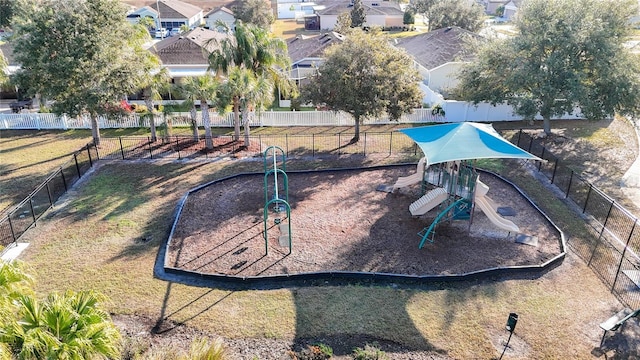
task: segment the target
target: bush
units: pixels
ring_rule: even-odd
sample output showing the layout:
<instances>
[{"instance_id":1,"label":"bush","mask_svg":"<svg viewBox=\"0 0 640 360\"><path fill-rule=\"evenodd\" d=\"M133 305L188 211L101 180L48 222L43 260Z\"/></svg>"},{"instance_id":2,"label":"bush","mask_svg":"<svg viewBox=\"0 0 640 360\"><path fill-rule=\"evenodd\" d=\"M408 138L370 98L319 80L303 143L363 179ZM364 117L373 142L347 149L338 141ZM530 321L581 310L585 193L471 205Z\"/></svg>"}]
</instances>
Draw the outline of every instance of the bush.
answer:
<instances>
[{"instance_id":1,"label":"bush","mask_svg":"<svg viewBox=\"0 0 640 360\"><path fill-rule=\"evenodd\" d=\"M317 344L309 345L304 349L297 353L292 353L291 356L293 359L300 360L321 360L330 359L333 355L333 349L329 346L325 344L319 343L315 343Z\"/></svg>"},{"instance_id":2,"label":"bush","mask_svg":"<svg viewBox=\"0 0 640 360\"><path fill-rule=\"evenodd\" d=\"M134 112L138 114L144 113L148 112L148 109L146 105L138 104L132 104L131 107Z\"/></svg>"},{"instance_id":3,"label":"bush","mask_svg":"<svg viewBox=\"0 0 640 360\"><path fill-rule=\"evenodd\" d=\"M375 344L366 344L364 348L356 348L354 351L353 358L356 360L389 360L389 358L384 351L380 350L378 345L374 343Z\"/></svg>"}]
</instances>

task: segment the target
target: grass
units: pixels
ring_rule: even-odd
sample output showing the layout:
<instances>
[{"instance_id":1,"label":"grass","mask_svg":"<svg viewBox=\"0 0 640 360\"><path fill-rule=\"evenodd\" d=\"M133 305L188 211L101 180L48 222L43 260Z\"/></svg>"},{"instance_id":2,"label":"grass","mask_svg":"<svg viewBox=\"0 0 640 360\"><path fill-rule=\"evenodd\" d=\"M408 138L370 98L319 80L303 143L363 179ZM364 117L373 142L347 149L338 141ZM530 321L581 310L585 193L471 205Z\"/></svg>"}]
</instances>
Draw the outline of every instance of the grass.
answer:
<instances>
[{"instance_id":1,"label":"grass","mask_svg":"<svg viewBox=\"0 0 640 360\"><path fill-rule=\"evenodd\" d=\"M160 281L153 278L152 271L158 247L169 229L175 205L186 190L201 183L242 171L262 171L261 162L210 162L116 163L102 166L87 183L77 188L68 201L58 205L24 238L31 243L24 257L36 274L38 292L43 295L51 291L93 289L103 292L111 299L107 310L116 315L134 315L164 321L165 328L178 323L227 338L265 338L280 339L340 337L364 335L401 344L407 348L437 351L452 358L496 358L502 348L496 348L505 338L504 323L509 312L517 312L521 317L515 337L525 344L525 358L592 358L591 351L598 345L601 334L596 324L620 308L618 303L590 269L571 254L562 266L539 278L531 279L432 285L418 289L360 286L299 288L263 291L230 291L192 287ZM536 181L510 162L490 161L482 165L511 177L567 231L570 241L577 241L586 234L581 220ZM336 163L292 161L290 168L331 167ZM601 130L586 131L573 122L577 134L589 139ZM25 141L39 142L39 137L17 135ZM618 144L620 142L596 140L596 144ZM291 128L295 132L311 131L310 128ZM344 131L348 129L313 129L324 131Z\"/></svg>"}]
</instances>

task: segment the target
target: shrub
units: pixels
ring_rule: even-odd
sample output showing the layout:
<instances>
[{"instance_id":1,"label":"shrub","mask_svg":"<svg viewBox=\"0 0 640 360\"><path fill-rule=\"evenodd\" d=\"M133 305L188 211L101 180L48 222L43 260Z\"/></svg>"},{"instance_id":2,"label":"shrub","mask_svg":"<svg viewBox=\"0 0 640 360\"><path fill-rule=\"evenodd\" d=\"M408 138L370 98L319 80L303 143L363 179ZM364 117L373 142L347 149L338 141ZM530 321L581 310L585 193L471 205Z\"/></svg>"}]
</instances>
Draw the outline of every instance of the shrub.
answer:
<instances>
[{"instance_id":1,"label":"shrub","mask_svg":"<svg viewBox=\"0 0 640 360\"><path fill-rule=\"evenodd\" d=\"M374 343L375 344L366 344L364 348L356 348L354 351L353 358L356 360L389 360L389 358L384 351L380 350L378 345Z\"/></svg>"},{"instance_id":2,"label":"shrub","mask_svg":"<svg viewBox=\"0 0 640 360\"><path fill-rule=\"evenodd\" d=\"M291 356L293 359L300 360L321 360L330 359L333 355L333 351L331 347L325 344L319 343L315 343L317 344L309 345L304 349L297 353L292 353Z\"/></svg>"}]
</instances>

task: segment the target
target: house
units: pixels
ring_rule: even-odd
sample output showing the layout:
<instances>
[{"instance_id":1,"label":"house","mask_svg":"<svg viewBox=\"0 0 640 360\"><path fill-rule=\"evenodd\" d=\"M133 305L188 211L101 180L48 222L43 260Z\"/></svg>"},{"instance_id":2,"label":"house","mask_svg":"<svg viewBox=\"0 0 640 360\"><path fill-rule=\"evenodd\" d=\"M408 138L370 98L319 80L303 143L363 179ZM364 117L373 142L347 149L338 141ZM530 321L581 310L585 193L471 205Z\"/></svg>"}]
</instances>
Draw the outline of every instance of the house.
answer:
<instances>
[{"instance_id":1,"label":"house","mask_svg":"<svg viewBox=\"0 0 640 360\"><path fill-rule=\"evenodd\" d=\"M206 28L214 30L223 31L223 30L219 25L218 27L218 22L222 22L230 29L235 30L235 22L236 20L233 11L223 6L217 8L213 9L205 15L205 20Z\"/></svg>"},{"instance_id":2,"label":"house","mask_svg":"<svg viewBox=\"0 0 640 360\"><path fill-rule=\"evenodd\" d=\"M503 18L510 21L514 20L514 18L518 10L521 6L524 0L512 0L505 4Z\"/></svg>"},{"instance_id":3,"label":"house","mask_svg":"<svg viewBox=\"0 0 640 360\"><path fill-rule=\"evenodd\" d=\"M193 28L203 24L203 12L201 8L191 4L177 0L157 0L156 2L136 10L128 15L127 18L131 23L136 23L142 17L148 16L154 19L156 23L156 28L167 28L165 29L179 28L183 25Z\"/></svg>"},{"instance_id":4,"label":"house","mask_svg":"<svg viewBox=\"0 0 640 360\"><path fill-rule=\"evenodd\" d=\"M290 79L294 80L299 87L304 84L306 79L316 73L317 69L324 61L323 56L324 50L333 45L338 44L344 41L345 37L338 33L332 31L327 33L310 36L299 35L287 41L288 52L291 62L291 69L289 73ZM290 100L281 98L279 106L286 107L290 106Z\"/></svg>"},{"instance_id":5,"label":"house","mask_svg":"<svg viewBox=\"0 0 640 360\"><path fill-rule=\"evenodd\" d=\"M404 11L400 9L397 3L388 1L383 1L377 2L363 2L366 17L364 25L369 27L378 26L383 28L404 27L403 21L404 17ZM343 13L352 11L352 5L345 3L343 4L338 4L316 11L318 17L321 30L330 30L334 29L337 23L338 16Z\"/></svg>"},{"instance_id":6,"label":"house","mask_svg":"<svg viewBox=\"0 0 640 360\"><path fill-rule=\"evenodd\" d=\"M457 85L456 74L465 63L475 59L475 52L468 46L474 41L482 40L481 36L459 27L448 27L401 39L396 42L396 46L403 49L414 58L415 64L423 78L424 84L434 91L445 94L447 90Z\"/></svg>"},{"instance_id":7,"label":"house","mask_svg":"<svg viewBox=\"0 0 640 360\"><path fill-rule=\"evenodd\" d=\"M481 3L483 4L485 8L485 12L488 14L496 14L497 10L502 6L503 7L510 1L508 0L485 0Z\"/></svg>"},{"instance_id":8,"label":"house","mask_svg":"<svg viewBox=\"0 0 640 360\"><path fill-rule=\"evenodd\" d=\"M181 78L189 76L196 76L205 75L209 66L207 55L218 47L217 42L228 37L228 34L199 27L178 36L170 37L158 42L148 49L162 60L162 66L168 69L171 76L175 83L179 83Z\"/></svg>"}]
</instances>

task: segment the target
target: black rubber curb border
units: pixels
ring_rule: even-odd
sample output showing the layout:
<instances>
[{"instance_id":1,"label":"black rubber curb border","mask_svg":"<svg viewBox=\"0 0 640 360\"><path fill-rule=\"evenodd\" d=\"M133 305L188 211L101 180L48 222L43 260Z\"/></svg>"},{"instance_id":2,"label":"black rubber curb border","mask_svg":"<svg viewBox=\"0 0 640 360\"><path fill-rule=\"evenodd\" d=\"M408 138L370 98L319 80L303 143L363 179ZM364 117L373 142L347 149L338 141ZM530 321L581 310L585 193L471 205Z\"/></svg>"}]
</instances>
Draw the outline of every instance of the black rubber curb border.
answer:
<instances>
[{"instance_id":1,"label":"black rubber curb border","mask_svg":"<svg viewBox=\"0 0 640 360\"><path fill-rule=\"evenodd\" d=\"M222 181L238 177L264 175L258 172L246 173L239 173L203 184L189 190L180 200L175 210L171 229L166 239L159 248L154 267L154 277L163 280L192 286L232 290L273 289L307 286L338 286L368 283L374 285L395 286L399 284L412 287L430 284L445 283L479 280L537 278L561 264L566 256L566 242L565 235L551 219L514 183L495 173L477 168L478 172L495 176L517 190L537 211L543 215L547 222L557 230L560 235L560 253L543 264L523 266L495 267L462 274L432 275L411 275L387 273L332 271L262 276L236 276L204 273L171 267L166 264L167 252L184 205L190 194ZM367 167L332 169L287 171L287 173L309 174L326 172L347 171L363 171L384 169L396 167L415 166L415 162L399 164Z\"/></svg>"}]
</instances>

